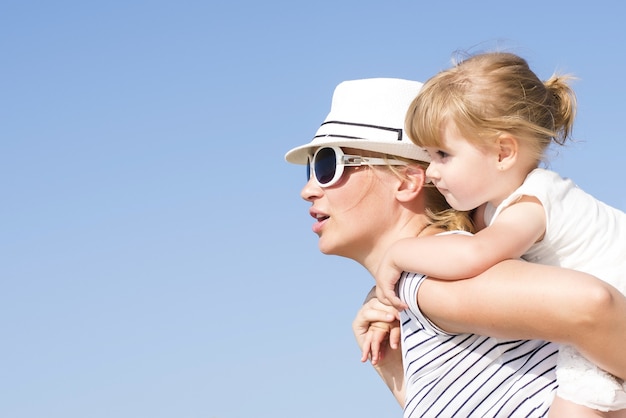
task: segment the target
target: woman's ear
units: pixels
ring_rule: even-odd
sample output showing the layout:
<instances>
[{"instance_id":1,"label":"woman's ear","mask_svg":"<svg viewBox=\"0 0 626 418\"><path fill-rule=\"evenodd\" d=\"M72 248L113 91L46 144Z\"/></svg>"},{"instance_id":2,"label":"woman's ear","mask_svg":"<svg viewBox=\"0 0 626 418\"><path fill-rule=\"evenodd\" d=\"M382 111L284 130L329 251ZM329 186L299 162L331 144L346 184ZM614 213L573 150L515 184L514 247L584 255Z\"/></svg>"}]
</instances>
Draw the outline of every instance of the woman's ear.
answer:
<instances>
[{"instance_id":1,"label":"woman's ear","mask_svg":"<svg viewBox=\"0 0 626 418\"><path fill-rule=\"evenodd\" d=\"M514 165L518 156L518 143L517 139L509 134L500 134L497 141L498 153L498 170L505 170L509 168Z\"/></svg>"},{"instance_id":2,"label":"woman's ear","mask_svg":"<svg viewBox=\"0 0 626 418\"><path fill-rule=\"evenodd\" d=\"M404 179L400 183L396 194L399 201L404 202L411 201L417 197L423 188L426 181L425 169L417 165L408 165L403 169Z\"/></svg>"}]
</instances>

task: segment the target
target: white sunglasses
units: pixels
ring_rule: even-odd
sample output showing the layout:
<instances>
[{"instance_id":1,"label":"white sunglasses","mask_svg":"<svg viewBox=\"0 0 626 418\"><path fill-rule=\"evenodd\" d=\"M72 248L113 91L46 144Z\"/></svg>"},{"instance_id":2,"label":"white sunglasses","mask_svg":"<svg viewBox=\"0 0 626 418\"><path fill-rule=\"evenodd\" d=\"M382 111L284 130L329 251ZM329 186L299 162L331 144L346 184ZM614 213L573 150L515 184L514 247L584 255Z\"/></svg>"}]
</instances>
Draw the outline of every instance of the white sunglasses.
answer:
<instances>
[{"instance_id":1,"label":"white sunglasses","mask_svg":"<svg viewBox=\"0 0 626 418\"><path fill-rule=\"evenodd\" d=\"M403 161L392 159L377 158L365 157L357 155L346 155L340 147L336 146L320 147L313 155L308 157L307 164L307 181L313 176L319 186L324 188L333 186L340 180L344 172L344 167L368 165L369 166L396 165L407 165Z\"/></svg>"}]
</instances>

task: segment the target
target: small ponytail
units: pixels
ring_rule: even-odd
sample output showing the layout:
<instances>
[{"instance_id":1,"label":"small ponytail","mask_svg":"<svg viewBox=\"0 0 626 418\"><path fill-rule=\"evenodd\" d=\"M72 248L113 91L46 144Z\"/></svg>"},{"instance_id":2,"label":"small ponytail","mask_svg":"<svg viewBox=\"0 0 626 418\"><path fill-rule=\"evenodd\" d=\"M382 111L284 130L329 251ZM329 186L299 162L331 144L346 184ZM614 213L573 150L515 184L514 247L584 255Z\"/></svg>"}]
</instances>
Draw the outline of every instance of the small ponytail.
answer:
<instances>
[{"instance_id":1,"label":"small ponytail","mask_svg":"<svg viewBox=\"0 0 626 418\"><path fill-rule=\"evenodd\" d=\"M554 127L554 132L553 141L560 145L564 145L571 134L576 114L576 107L577 103L576 96L573 90L570 86L568 82L575 78L568 75L560 75L554 74L544 83L545 87L552 97L552 111Z\"/></svg>"}]
</instances>

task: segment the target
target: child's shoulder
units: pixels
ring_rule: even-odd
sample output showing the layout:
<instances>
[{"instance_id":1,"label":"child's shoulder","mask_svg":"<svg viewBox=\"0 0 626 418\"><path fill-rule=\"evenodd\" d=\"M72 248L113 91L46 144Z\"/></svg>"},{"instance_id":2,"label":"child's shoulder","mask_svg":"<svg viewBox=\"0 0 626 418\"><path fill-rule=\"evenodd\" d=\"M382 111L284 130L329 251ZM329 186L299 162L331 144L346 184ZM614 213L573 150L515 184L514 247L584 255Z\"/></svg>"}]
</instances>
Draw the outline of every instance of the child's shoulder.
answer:
<instances>
[{"instance_id":1,"label":"child's shoulder","mask_svg":"<svg viewBox=\"0 0 626 418\"><path fill-rule=\"evenodd\" d=\"M449 231L445 231L435 234L438 235L449 235L456 234L469 235L469 236L473 235L473 234L467 231L461 230L453 230Z\"/></svg>"},{"instance_id":2,"label":"child's shoulder","mask_svg":"<svg viewBox=\"0 0 626 418\"><path fill-rule=\"evenodd\" d=\"M555 171L544 168L535 168L526 176L526 181L537 179L545 179L547 178L551 179L555 178L564 179L561 175Z\"/></svg>"}]
</instances>

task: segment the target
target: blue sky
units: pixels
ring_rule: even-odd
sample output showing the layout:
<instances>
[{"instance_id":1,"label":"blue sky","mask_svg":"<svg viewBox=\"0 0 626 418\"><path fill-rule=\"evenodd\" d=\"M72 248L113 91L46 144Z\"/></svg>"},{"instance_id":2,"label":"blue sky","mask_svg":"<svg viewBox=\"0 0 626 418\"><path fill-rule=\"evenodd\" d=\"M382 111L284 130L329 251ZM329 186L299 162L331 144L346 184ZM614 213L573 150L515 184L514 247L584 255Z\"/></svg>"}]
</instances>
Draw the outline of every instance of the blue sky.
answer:
<instances>
[{"instance_id":1,"label":"blue sky","mask_svg":"<svg viewBox=\"0 0 626 418\"><path fill-rule=\"evenodd\" d=\"M424 80L449 65L454 51L503 48L522 54L543 79L556 70L575 74L580 113L573 133L578 140L552 160L552 167L607 203L626 210L626 135L622 132L626 111L624 7L620 2L597 1L578 4L562 1L497 2L341 1L292 2L115 1L101 2L4 0L0 5L0 189L1 193L0 274L0 416L15 418L177 417L186 418L400 416L400 410L370 367L362 364L349 325L372 280L362 268L350 260L320 255L300 189L305 179L304 168L285 163L282 156L291 147L308 142L327 113L334 87L342 80L381 76Z\"/></svg>"}]
</instances>

